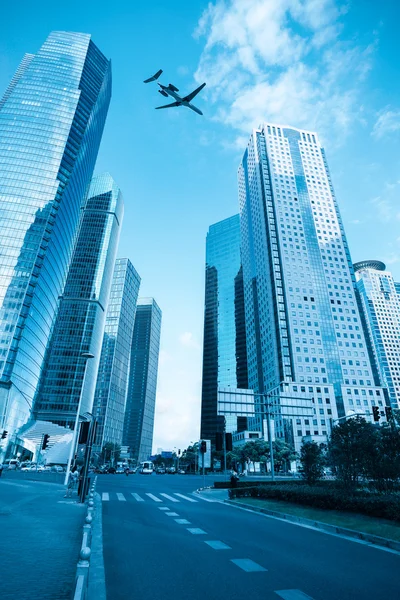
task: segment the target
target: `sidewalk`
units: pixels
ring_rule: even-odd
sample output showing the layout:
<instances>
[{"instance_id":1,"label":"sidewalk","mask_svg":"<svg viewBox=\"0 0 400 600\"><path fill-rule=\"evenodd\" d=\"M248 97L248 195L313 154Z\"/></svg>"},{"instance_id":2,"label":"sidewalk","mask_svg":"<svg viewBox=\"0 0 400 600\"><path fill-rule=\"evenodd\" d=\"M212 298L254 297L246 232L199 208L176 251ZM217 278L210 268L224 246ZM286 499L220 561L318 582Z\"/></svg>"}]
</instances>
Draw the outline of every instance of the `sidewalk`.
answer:
<instances>
[{"instance_id":1,"label":"sidewalk","mask_svg":"<svg viewBox=\"0 0 400 600\"><path fill-rule=\"evenodd\" d=\"M85 511L84 505L76 504L76 491L72 500L64 497L65 489L62 485L36 481L18 480L14 478L8 478L3 475L0 479L0 586L2 600L30 600L38 598L42 600L70 600L75 582L75 571L79 555Z\"/></svg>"}]
</instances>

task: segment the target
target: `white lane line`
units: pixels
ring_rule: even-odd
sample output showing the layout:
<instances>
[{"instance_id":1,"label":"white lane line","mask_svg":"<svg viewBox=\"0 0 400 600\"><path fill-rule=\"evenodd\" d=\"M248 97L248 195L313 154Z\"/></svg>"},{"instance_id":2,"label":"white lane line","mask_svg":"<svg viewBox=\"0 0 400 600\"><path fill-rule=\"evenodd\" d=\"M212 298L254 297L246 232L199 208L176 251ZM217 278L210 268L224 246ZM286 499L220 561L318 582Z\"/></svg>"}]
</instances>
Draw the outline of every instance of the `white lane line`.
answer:
<instances>
[{"instance_id":1,"label":"white lane line","mask_svg":"<svg viewBox=\"0 0 400 600\"><path fill-rule=\"evenodd\" d=\"M174 512L167 512L163 513L166 514L168 516L172 516L177 517L179 516L178 513Z\"/></svg>"},{"instance_id":2,"label":"white lane line","mask_svg":"<svg viewBox=\"0 0 400 600\"><path fill-rule=\"evenodd\" d=\"M160 507L156 507L160 510L163 511L169 511L170 509L168 507L164 506Z\"/></svg>"},{"instance_id":3,"label":"white lane line","mask_svg":"<svg viewBox=\"0 0 400 600\"><path fill-rule=\"evenodd\" d=\"M156 502L162 502L162 500L150 493L146 493L146 495L150 497L150 498Z\"/></svg>"},{"instance_id":4,"label":"white lane line","mask_svg":"<svg viewBox=\"0 0 400 600\"><path fill-rule=\"evenodd\" d=\"M276 591L274 592L284 600L313 600L311 597L301 591L296 589L291 589L293 590L286 590Z\"/></svg>"},{"instance_id":5,"label":"white lane line","mask_svg":"<svg viewBox=\"0 0 400 600\"><path fill-rule=\"evenodd\" d=\"M104 493L106 492L102 493L102 501L109 501L109 493Z\"/></svg>"},{"instance_id":6,"label":"white lane line","mask_svg":"<svg viewBox=\"0 0 400 600\"><path fill-rule=\"evenodd\" d=\"M166 498L171 501L177 503L175 502L180 502L180 501L173 497L165 493L160 493L160 495Z\"/></svg>"},{"instance_id":7,"label":"white lane line","mask_svg":"<svg viewBox=\"0 0 400 600\"><path fill-rule=\"evenodd\" d=\"M117 497L119 501L126 501L126 500L125 496L121 493L117 493Z\"/></svg>"},{"instance_id":8,"label":"white lane line","mask_svg":"<svg viewBox=\"0 0 400 600\"><path fill-rule=\"evenodd\" d=\"M206 535L206 532L203 530L199 528L187 528L187 530L191 533L195 535L200 535L202 534Z\"/></svg>"},{"instance_id":9,"label":"white lane line","mask_svg":"<svg viewBox=\"0 0 400 600\"><path fill-rule=\"evenodd\" d=\"M144 499L140 497L137 493L131 493L134 498L137 502L144 502Z\"/></svg>"},{"instance_id":10,"label":"white lane line","mask_svg":"<svg viewBox=\"0 0 400 600\"><path fill-rule=\"evenodd\" d=\"M231 547L220 541L216 540L214 541L205 541L205 543L215 550L224 550L231 549Z\"/></svg>"},{"instance_id":11,"label":"white lane line","mask_svg":"<svg viewBox=\"0 0 400 600\"><path fill-rule=\"evenodd\" d=\"M217 502L214 500L208 499L202 496L197 494L193 494L196 498L206 502Z\"/></svg>"},{"instance_id":12,"label":"white lane line","mask_svg":"<svg viewBox=\"0 0 400 600\"><path fill-rule=\"evenodd\" d=\"M250 559L231 559L231 561L243 570L247 572L263 572L267 571L265 568Z\"/></svg>"},{"instance_id":13,"label":"white lane line","mask_svg":"<svg viewBox=\"0 0 400 600\"><path fill-rule=\"evenodd\" d=\"M175 522L179 523L177 524L187 525L191 524L189 520L178 518L180 519L175 519Z\"/></svg>"},{"instance_id":14,"label":"white lane line","mask_svg":"<svg viewBox=\"0 0 400 600\"><path fill-rule=\"evenodd\" d=\"M174 493L174 495L186 500L193 503L193 502L197 502L198 501L191 498L189 498L189 497L179 493Z\"/></svg>"}]
</instances>

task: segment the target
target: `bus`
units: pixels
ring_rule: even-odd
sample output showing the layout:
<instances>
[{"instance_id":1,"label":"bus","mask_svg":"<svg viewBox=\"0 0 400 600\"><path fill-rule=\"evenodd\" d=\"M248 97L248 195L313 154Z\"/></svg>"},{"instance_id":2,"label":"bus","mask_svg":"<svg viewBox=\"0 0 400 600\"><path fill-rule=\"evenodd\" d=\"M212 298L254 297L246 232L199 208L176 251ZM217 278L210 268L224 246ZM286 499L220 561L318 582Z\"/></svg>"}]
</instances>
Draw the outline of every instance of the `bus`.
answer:
<instances>
[{"instance_id":1,"label":"bus","mask_svg":"<svg viewBox=\"0 0 400 600\"><path fill-rule=\"evenodd\" d=\"M146 462L142 462L140 468L140 473L143 474L149 474L151 475L153 473L154 469L153 463L150 461L144 461Z\"/></svg>"}]
</instances>

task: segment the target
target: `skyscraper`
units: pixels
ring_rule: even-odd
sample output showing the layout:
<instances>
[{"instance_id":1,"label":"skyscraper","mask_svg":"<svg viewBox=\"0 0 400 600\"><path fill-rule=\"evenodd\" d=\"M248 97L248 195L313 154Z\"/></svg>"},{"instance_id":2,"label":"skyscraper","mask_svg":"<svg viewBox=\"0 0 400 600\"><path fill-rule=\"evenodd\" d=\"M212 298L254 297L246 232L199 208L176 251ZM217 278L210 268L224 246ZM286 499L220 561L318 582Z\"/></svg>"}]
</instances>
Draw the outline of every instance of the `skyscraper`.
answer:
<instances>
[{"instance_id":1,"label":"skyscraper","mask_svg":"<svg viewBox=\"0 0 400 600\"><path fill-rule=\"evenodd\" d=\"M102 135L111 95L111 65L86 34L53 31L36 55L25 55L0 104L0 230L2 250L0 257L0 426L12 433L29 419L34 396L42 370L45 352L57 311L58 299L63 290L79 223L81 205L91 179Z\"/></svg>"},{"instance_id":2,"label":"skyscraper","mask_svg":"<svg viewBox=\"0 0 400 600\"><path fill-rule=\"evenodd\" d=\"M80 414L92 412L94 394L101 351L106 316L123 214L123 201L121 191L108 173L93 177L83 211L80 228L51 340L46 358L43 377L39 387L34 408L35 415L38 420L48 420L60 425L72 425L75 420L79 401L82 394ZM81 355L88 352L94 354L94 359L88 361L85 372L85 360Z\"/></svg>"},{"instance_id":3,"label":"skyscraper","mask_svg":"<svg viewBox=\"0 0 400 600\"><path fill-rule=\"evenodd\" d=\"M364 323L370 342L372 354L372 361L378 372L377 379L388 389L389 399L393 408L400 408L400 298L396 289L396 285L390 272L385 270L384 262L370 260L356 263L354 267L357 283L357 289L361 310L364 317Z\"/></svg>"},{"instance_id":4,"label":"skyscraper","mask_svg":"<svg viewBox=\"0 0 400 600\"><path fill-rule=\"evenodd\" d=\"M203 365L201 427L201 437L214 441L217 430L221 428L218 418L218 388L248 388L243 281L240 253L240 223L239 214L234 216L210 226L206 241L205 311L204 316Z\"/></svg>"},{"instance_id":5,"label":"skyscraper","mask_svg":"<svg viewBox=\"0 0 400 600\"><path fill-rule=\"evenodd\" d=\"M384 391L375 383L355 294L355 279L349 251L324 152L315 133L266 123L253 132L239 169L239 191L249 379L249 386L258 392L270 393L269 404L276 404L275 431L279 437L286 437L299 447L304 436L324 440L334 419L359 412L372 419L372 405L385 406Z\"/></svg>"},{"instance_id":6,"label":"skyscraper","mask_svg":"<svg viewBox=\"0 0 400 600\"><path fill-rule=\"evenodd\" d=\"M131 353L129 380L125 416L123 438L123 444L130 447L131 456L139 462L145 460L151 455L153 435L159 351L162 312L153 298L138 298Z\"/></svg>"},{"instance_id":7,"label":"skyscraper","mask_svg":"<svg viewBox=\"0 0 400 600\"><path fill-rule=\"evenodd\" d=\"M124 257L116 260L110 295L95 394L93 413L97 420L97 430L95 444L95 450L100 451L106 442L121 444L122 439L129 374L130 359L137 301L140 283L140 277L129 260Z\"/></svg>"}]
</instances>

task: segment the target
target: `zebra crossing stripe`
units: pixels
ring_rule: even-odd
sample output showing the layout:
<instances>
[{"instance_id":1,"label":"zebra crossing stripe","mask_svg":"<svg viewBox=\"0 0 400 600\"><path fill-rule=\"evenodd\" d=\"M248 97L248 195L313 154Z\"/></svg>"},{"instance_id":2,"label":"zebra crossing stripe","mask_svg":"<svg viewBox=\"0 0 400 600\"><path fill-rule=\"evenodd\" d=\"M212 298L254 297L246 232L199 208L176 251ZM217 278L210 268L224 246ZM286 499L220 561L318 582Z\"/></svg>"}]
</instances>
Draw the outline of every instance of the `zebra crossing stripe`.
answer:
<instances>
[{"instance_id":1,"label":"zebra crossing stripe","mask_svg":"<svg viewBox=\"0 0 400 600\"><path fill-rule=\"evenodd\" d=\"M121 493L117 493L117 497L119 501L126 501L126 500L125 496Z\"/></svg>"},{"instance_id":2,"label":"zebra crossing stripe","mask_svg":"<svg viewBox=\"0 0 400 600\"><path fill-rule=\"evenodd\" d=\"M178 493L174 493L174 495L184 499L190 502L197 502L197 500L190 498L182 494Z\"/></svg>"},{"instance_id":3,"label":"zebra crossing stripe","mask_svg":"<svg viewBox=\"0 0 400 600\"><path fill-rule=\"evenodd\" d=\"M313 600L312 598L304 593L300 590L294 589L290 590L286 590L276 591L274 592L284 600Z\"/></svg>"},{"instance_id":4,"label":"zebra crossing stripe","mask_svg":"<svg viewBox=\"0 0 400 600\"><path fill-rule=\"evenodd\" d=\"M102 495L102 501L109 501L109 493L107 493L103 492Z\"/></svg>"},{"instance_id":5,"label":"zebra crossing stripe","mask_svg":"<svg viewBox=\"0 0 400 600\"><path fill-rule=\"evenodd\" d=\"M150 493L146 493L146 495L150 497L150 498L156 502L161 502L163 501L154 495Z\"/></svg>"},{"instance_id":6,"label":"zebra crossing stripe","mask_svg":"<svg viewBox=\"0 0 400 600\"><path fill-rule=\"evenodd\" d=\"M144 499L140 497L137 493L131 493L135 500L139 502L144 502Z\"/></svg>"},{"instance_id":7,"label":"zebra crossing stripe","mask_svg":"<svg viewBox=\"0 0 400 600\"><path fill-rule=\"evenodd\" d=\"M160 493L160 495L164 497L173 502L180 502L180 501L173 497L165 493Z\"/></svg>"}]
</instances>

